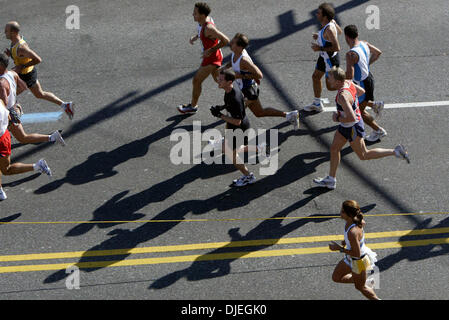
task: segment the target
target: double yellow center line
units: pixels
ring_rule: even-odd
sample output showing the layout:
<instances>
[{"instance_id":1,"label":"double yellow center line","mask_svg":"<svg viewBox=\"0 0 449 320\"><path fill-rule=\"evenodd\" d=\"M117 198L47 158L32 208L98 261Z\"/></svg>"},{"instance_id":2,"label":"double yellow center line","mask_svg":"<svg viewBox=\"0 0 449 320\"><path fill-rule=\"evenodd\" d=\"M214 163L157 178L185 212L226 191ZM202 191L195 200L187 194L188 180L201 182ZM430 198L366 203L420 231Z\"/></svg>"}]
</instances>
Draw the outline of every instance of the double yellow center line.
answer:
<instances>
[{"instance_id":1,"label":"double yellow center line","mask_svg":"<svg viewBox=\"0 0 449 320\"><path fill-rule=\"evenodd\" d=\"M257 247L336 241L344 240L342 235L329 235L325 236L299 237L290 238L270 239L236 241L160 246L123 249L82 251L51 253L45 253L18 255L8 255L0 256L0 263L43 260L115 256L154 253L180 252L198 250L216 249L225 250L229 248ZM255 252L248 248L248 251L215 253L134 259L126 259L111 261L78 262L26 265L0 266L0 273L30 272L37 271L62 270L74 265L81 269L146 265L184 262L254 258L309 254L328 253L333 252L326 246L302 248L262 250L266 248L257 248ZM444 234L448 234L442 238L374 243L367 243L372 250L420 246L449 244L449 228L435 228L429 229L393 231L364 234L366 239Z\"/></svg>"}]
</instances>

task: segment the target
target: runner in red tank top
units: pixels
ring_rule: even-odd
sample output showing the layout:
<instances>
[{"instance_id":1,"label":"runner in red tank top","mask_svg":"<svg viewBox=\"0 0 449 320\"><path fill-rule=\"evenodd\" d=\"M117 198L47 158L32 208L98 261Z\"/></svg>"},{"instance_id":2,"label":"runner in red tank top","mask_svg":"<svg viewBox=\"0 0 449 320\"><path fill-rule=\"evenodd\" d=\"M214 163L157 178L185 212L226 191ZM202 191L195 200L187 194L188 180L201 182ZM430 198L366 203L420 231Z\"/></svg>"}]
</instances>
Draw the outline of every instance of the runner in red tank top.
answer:
<instances>
[{"instance_id":1,"label":"runner in red tank top","mask_svg":"<svg viewBox=\"0 0 449 320\"><path fill-rule=\"evenodd\" d=\"M363 120L361 116L358 101L358 96L364 94L365 90L352 82L351 80L346 80L346 74L344 70L338 67L333 67L329 72L328 80L330 84L338 93L336 98L337 112L333 113L332 121L340 123L335 134L330 150L330 166L329 175L324 178L318 178L313 180L318 186L330 189L335 189L336 185L336 172L341 159L340 151L348 141L353 151L356 153L360 160L369 160L392 156L405 160L409 163L409 157L407 151L402 145L398 145L395 149L385 149L377 148L368 150L363 139L365 134Z\"/></svg>"},{"instance_id":2,"label":"runner in red tank top","mask_svg":"<svg viewBox=\"0 0 449 320\"><path fill-rule=\"evenodd\" d=\"M204 26L203 24L201 29L200 38L202 42L204 50L205 51L209 49L217 47L219 43L219 39L211 39L205 36L205 30L207 25L211 25L211 26L215 27L215 24L211 22L206 21ZM212 65L216 65L219 67L221 66L223 58L222 54L221 49L217 49L219 50L211 50L211 54L207 57L203 57L203 61L201 65L202 66Z\"/></svg>"},{"instance_id":3,"label":"runner in red tank top","mask_svg":"<svg viewBox=\"0 0 449 320\"><path fill-rule=\"evenodd\" d=\"M193 85L191 102L188 104L178 105L178 111L184 114L193 114L197 112L198 108L197 104L202 91L202 83L211 73L214 79L218 84L218 68L221 66L223 58L221 51L221 49L229 43L229 38L217 29L213 23L207 21L207 18L211 11L209 7L206 3L199 2L195 4L193 15L194 20L202 26L200 37L203 44L204 49L202 57L203 60L200 67L193 78L192 85Z\"/></svg>"}]
</instances>

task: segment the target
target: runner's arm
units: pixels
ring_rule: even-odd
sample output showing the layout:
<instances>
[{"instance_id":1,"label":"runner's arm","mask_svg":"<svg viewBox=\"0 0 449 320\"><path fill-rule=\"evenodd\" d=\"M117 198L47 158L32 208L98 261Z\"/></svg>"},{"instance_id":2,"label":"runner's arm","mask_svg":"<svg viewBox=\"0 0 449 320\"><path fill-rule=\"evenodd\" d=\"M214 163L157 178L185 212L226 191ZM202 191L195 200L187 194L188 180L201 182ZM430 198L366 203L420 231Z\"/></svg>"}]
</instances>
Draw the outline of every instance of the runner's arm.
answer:
<instances>
[{"instance_id":1,"label":"runner's arm","mask_svg":"<svg viewBox=\"0 0 449 320\"><path fill-rule=\"evenodd\" d=\"M338 35L341 35L343 32L341 28L335 20L334 18L331 22L333 22L337 30Z\"/></svg>"},{"instance_id":2,"label":"runner's arm","mask_svg":"<svg viewBox=\"0 0 449 320\"><path fill-rule=\"evenodd\" d=\"M356 231L354 226L348 233L348 239L349 241L351 246L351 250L344 249L341 251L353 257L360 258L361 254L360 246L360 242L358 238L358 234L357 229Z\"/></svg>"},{"instance_id":3,"label":"runner's arm","mask_svg":"<svg viewBox=\"0 0 449 320\"><path fill-rule=\"evenodd\" d=\"M250 74L241 75L243 74L236 74L236 78L242 78L249 79L261 80L263 77L263 75L261 71L255 64L250 62L246 57L243 57L240 63L241 70L242 69L246 70L251 73Z\"/></svg>"},{"instance_id":4,"label":"runner's arm","mask_svg":"<svg viewBox=\"0 0 449 320\"><path fill-rule=\"evenodd\" d=\"M16 91L17 95L18 95L24 91L28 89L26 84L19 76L15 71L11 71L14 72L14 77L16 81L17 85L17 89Z\"/></svg>"},{"instance_id":5,"label":"runner's arm","mask_svg":"<svg viewBox=\"0 0 449 320\"><path fill-rule=\"evenodd\" d=\"M346 79L352 80L354 77L354 66L358 61L358 57L356 53L352 51L348 51L346 55Z\"/></svg>"},{"instance_id":6,"label":"runner's arm","mask_svg":"<svg viewBox=\"0 0 449 320\"><path fill-rule=\"evenodd\" d=\"M370 65L379 59L379 58L382 53L382 51L376 47L367 42L366 43L370 50L371 55L369 63Z\"/></svg>"},{"instance_id":7,"label":"runner's arm","mask_svg":"<svg viewBox=\"0 0 449 320\"><path fill-rule=\"evenodd\" d=\"M343 117L338 117L337 121L340 122L344 123L348 122L352 122L356 121L356 116L352 108L352 101L351 103L352 98L348 92L344 91L339 95L338 99L338 103L342 106L345 116Z\"/></svg>"},{"instance_id":8,"label":"runner's arm","mask_svg":"<svg viewBox=\"0 0 449 320\"><path fill-rule=\"evenodd\" d=\"M39 64L40 62L41 64L42 60L37 54L37 53L32 50L26 45L22 46L20 46L18 50L18 55L21 57L29 58L32 60L23 66L24 68Z\"/></svg>"},{"instance_id":9,"label":"runner's arm","mask_svg":"<svg viewBox=\"0 0 449 320\"><path fill-rule=\"evenodd\" d=\"M354 83L354 85L356 88L357 92L357 96L359 96L359 97L365 93L365 89L358 85Z\"/></svg>"},{"instance_id":10,"label":"runner's arm","mask_svg":"<svg viewBox=\"0 0 449 320\"><path fill-rule=\"evenodd\" d=\"M213 47L208 49L205 51L203 56L206 57L210 55L212 53L222 48L228 44L229 42L229 38L213 26L209 24L208 24L204 27L205 29L205 34L207 34L207 37L211 39L218 39L219 43Z\"/></svg>"},{"instance_id":11,"label":"runner's arm","mask_svg":"<svg viewBox=\"0 0 449 320\"><path fill-rule=\"evenodd\" d=\"M329 42L331 42L332 46L323 48L323 51L333 52L342 50L341 49L336 33L339 32L331 27L325 30L324 34Z\"/></svg>"},{"instance_id":12,"label":"runner's arm","mask_svg":"<svg viewBox=\"0 0 449 320\"><path fill-rule=\"evenodd\" d=\"M0 88L0 99L3 103L5 106L5 108L8 104L8 95L5 87L2 85ZM4 79L0 80L0 81L4 81L2 80Z\"/></svg>"},{"instance_id":13,"label":"runner's arm","mask_svg":"<svg viewBox=\"0 0 449 320\"><path fill-rule=\"evenodd\" d=\"M30 61L24 65L20 65L13 68L13 70L19 73L24 68L25 68L36 65L42 62L42 59L32 50L26 45L18 47L18 56L23 57L31 59L31 61Z\"/></svg>"}]
</instances>

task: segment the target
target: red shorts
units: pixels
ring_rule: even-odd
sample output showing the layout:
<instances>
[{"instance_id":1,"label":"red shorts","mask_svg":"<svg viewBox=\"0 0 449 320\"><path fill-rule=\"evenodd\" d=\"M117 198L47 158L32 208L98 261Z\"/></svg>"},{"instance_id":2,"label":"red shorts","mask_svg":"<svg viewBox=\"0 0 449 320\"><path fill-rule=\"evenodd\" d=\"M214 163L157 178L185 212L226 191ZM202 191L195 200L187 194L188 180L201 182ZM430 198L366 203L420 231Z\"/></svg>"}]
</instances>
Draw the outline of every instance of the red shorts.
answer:
<instances>
[{"instance_id":1,"label":"red shorts","mask_svg":"<svg viewBox=\"0 0 449 320\"><path fill-rule=\"evenodd\" d=\"M217 50L215 53L208 57L203 59L201 66L214 65L218 66L216 67L221 67L223 59L223 57L221 51L222 50Z\"/></svg>"},{"instance_id":2,"label":"red shorts","mask_svg":"<svg viewBox=\"0 0 449 320\"><path fill-rule=\"evenodd\" d=\"M11 138L10 133L7 129L4 134L0 137L0 156L3 157L7 157L11 155Z\"/></svg>"}]
</instances>

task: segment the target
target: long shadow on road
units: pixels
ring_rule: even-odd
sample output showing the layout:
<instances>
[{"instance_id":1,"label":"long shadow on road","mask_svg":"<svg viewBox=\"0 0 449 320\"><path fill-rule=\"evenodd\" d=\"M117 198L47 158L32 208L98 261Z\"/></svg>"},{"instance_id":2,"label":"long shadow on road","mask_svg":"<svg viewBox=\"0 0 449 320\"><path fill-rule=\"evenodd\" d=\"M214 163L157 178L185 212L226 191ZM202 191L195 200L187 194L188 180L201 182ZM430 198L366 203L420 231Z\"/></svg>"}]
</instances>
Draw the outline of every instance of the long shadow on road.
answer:
<instances>
[{"instance_id":1,"label":"long shadow on road","mask_svg":"<svg viewBox=\"0 0 449 320\"><path fill-rule=\"evenodd\" d=\"M86 161L68 170L65 177L61 179L53 181L41 187L34 192L37 194L42 194L54 191L66 183L74 185L82 185L94 181L108 178L118 174L116 167L125 162L131 159L145 156L148 152L150 145L158 141L168 138L177 127L187 116L181 115L177 115L166 120L172 122L167 126L145 137L119 147L109 152L100 152L90 155ZM217 121L207 126L203 126L201 130L206 130L218 125L222 121ZM192 129L186 127L187 130Z\"/></svg>"},{"instance_id":2,"label":"long shadow on road","mask_svg":"<svg viewBox=\"0 0 449 320\"><path fill-rule=\"evenodd\" d=\"M423 260L439 256L447 256L449 253L449 244L428 244L430 245L415 247L402 247L398 252L385 257L378 261L376 264L381 272L389 269L397 263L403 260L414 262ZM449 218L446 218L430 229L443 228L449 228ZM424 229L428 227L432 220L431 218L430 218L423 221L416 226L414 230ZM405 235L399 238L399 242L404 241L410 241L417 236ZM426 236L430 239L437 237L441 237L441 234L439 235ZM422 240L423 236L419 236L419 239Z\"/></svg>"},{"instance_id":3,"label":"long shadow on road","mask_svg":"<svg viewBox=\"0 0 449 320\"><path fill-rule=\"evenodd\" d=\"M241 235L238 228L233 228L228 231L231 241L227 245L201 256L194 261L190 267L169 274L155 281L150 285L149 289L163 289L173 284L182 278L186 278L189 281L196 281L225 276L231 272L231 263L253 252L262 250L275 245L277 241L266 245L252 246L250 250L244 251L240 248L233 246L233 242L240 241L271 239L278 240L308 223L318 223L334 219L328 215L323 215L317 214L283 225L283 217L287 217L288 214L304 206L315 198L322 194L331 191L329 190L315 187L305 191L304 193L309 195L274 215L269 219L265 220L245 235ZM233 258L211 259L215 255L224 253L234 253ZM366 212L375 206L363 208L363 212Z\"/></svg>"},{"instance_id":4,"label":"long shadow on road","mask_svg":"<svg viewBox=\"0 0 449 320\"><path fill-rule=\"evenodd\" d=\"M112 237L86 251L86 253L98 250L130 249L154 239L178 225L189 213L195 215L204 214L212 210L225 211L242 207L274 190L288 185L314 172L317 166L328 160L328 153L315 152L295 156L283 165L275 175L264 177L254 184L244 189L231 188L224 192L205 200L190 200L177 203L159 213L152 218L152 222L148 222L132 230L115 229L109 233ZM206 179L234 171L233 165L211 165L199 164L181 174L137 194L124 198L129 191L122 192L118 194L105 204L96 210L94 214L95 219L107 220L111 216L115 218L132 217L141 213L137 212L152 202L162 201L175 192L185 184L199 178ZM67 236L75 236L83 234L90 230L95 224L81 224L70 230ZM51 283L66 277L65 270L61 270L45 279L44 283ZM86 254L79 262L93 261L91 257ZM129 254L119 256L119 260L124 260ZM90 272L102 268L92 268L85 271ZM314 159L306 164L307 159ZM155 221L165 220L163 223ZM316 192L314 197L320 193ZM111 265L115 263L111 260Z\"/></svg>"}]
</instances>

